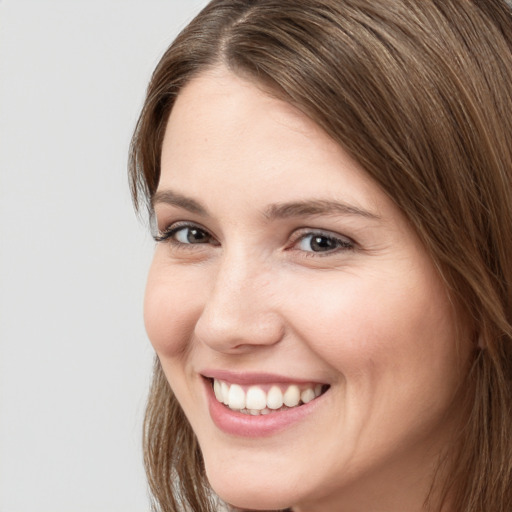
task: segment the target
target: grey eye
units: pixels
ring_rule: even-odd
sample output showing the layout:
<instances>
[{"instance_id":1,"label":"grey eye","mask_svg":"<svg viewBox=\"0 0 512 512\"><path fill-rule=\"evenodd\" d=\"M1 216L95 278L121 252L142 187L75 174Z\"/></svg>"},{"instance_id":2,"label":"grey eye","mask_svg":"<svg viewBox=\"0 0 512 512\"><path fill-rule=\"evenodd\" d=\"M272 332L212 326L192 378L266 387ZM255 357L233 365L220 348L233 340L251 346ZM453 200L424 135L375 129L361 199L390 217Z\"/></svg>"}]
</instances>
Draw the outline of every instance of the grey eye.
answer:
<instances>
[{"instance_id":1,"label":"grey eye","mask_svg":"<svg viewBox=\"0 0 512 512\"><path fill-rule=\"evenodd\" d=\"M196 227L182 227L175 231L174 236L175 240L181 243L186 244L194 244L209 243L212 238L210 234L204 230Z\"/></svg>"},{"instance_id":2,"label":"grey eye","mask_svg":"<svg viewBox=\"0 0 512 512\"><path fill-rule=\"evenodd\" d=\"M328 252L343 248L348 249L354 246L347 240L337 238L333 236L329 236L325 234L317 233L313 233L307 235L300 239L298 246L299 249L307 252Z\"/></svg>"}]
</instances>

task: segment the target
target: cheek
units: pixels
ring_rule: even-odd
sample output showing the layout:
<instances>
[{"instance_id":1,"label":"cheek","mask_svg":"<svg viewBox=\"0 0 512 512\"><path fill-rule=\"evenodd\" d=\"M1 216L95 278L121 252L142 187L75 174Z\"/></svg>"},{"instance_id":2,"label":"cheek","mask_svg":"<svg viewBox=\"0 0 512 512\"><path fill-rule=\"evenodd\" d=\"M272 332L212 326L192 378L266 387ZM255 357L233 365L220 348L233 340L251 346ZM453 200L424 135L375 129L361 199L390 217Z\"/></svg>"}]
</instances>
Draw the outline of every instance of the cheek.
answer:
<instances>
[{"instance_id":1,"label":"cheek","mask_svg":"<svg viewBox=\"0 0 512 512\"><path fill-rule=\"evenodd\" d=\"M340 286L326 281L322 287L309 288L308 299L303 298L289 305L290 314L294 315L296 331L302 341L337 374L341 385L335 387L341 410L339 423L333 422L332 428L353 434L351 441L354 446L369 446L373 454L410 439L412 443L426 432L433 432L449 410L461 379L461 359L457 349L453 317L450 305L443 291L425 286L421 292L400 284L381 286L374 281L354 280L354 285L347 279Z\"/></svg>"},{"instance_id":2,"label":"cheek","mask_svg":"<svg viewBox=\"0 0 512 512\"><path fill-rule=\"evenodd\" d=\"M345 276L342 283L327 275L323 282L297 290L291 296L295 297L288 307L288 314L293 315L298 333L314 352L336 369L342 375L349 385L357 382L362 385L385 384L382 380L389 377L390 386L398 380L417 382L420 377L427 379L434 378L436 373L443 374L452 372L457 363L454 322L451 306L444 291L440 286L432 285L429 278L423 282L420 275L413 283L400 281L396 276L391 280L362 279L357 276Z\"/></svg>"},{"instance_id":3,"label":"cheek","mask_svg":"<svg viewBox=\"0 0 512 512\"><path fill-rule=\"evenodd\" d=\"M198 297L191 288L190 282L178 272L163 265L155 258L149 273L146 288L144 303L144 321L149 340L160 358L170 358L183 354L189 344L197 318L199 314Z\"/></svg>"}]
</instances>

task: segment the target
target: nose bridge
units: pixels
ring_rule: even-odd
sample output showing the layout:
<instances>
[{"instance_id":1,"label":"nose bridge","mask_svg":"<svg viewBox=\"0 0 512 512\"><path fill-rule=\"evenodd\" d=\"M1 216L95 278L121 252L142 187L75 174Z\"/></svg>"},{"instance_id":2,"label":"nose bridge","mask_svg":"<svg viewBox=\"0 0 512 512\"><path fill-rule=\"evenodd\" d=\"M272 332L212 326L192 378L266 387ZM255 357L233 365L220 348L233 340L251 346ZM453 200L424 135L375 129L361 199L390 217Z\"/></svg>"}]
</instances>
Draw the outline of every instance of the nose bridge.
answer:
<instances>
[{"instance_id":1,"label":"nose bridge","mask_svg":"<svg viewBox=\"0 0 512 512\"><path fill-rule=\"evenodd\" d=\"M276 342L282 337L282 324L274 304L272 286L272 268L263 255L251 254L247 249L240 247L224 252L219 259L212 284L205 300L204 307L196 325L196 336L216 350L224 351L237 350L255 345L268 345Z\"/></svg>"}]
</instances>

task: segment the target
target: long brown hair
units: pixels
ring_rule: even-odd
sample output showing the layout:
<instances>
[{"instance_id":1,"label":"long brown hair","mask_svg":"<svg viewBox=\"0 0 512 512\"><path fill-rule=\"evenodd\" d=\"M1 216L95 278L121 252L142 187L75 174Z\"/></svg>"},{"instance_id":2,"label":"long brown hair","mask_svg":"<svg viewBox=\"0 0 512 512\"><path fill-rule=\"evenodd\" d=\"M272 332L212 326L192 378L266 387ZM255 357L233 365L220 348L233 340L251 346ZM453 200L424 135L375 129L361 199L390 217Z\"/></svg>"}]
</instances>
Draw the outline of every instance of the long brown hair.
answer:
<instances>
[{"instance_id":1,"label":"long brown hair","mask_svg":"<svg viewBox=\"0 0 512 512\"><path fill-rule=\"evenodd\" d=\"M130 169L132 191L136 205L146 199L148 207L159 182L161 145L167 120L179 91L198 73L219 64L262 85L309 116L358 161L404 213L421 238L475 336L475 358L465 386L468 417L448 460L450 479L444 483L440 497L449 492L453 512L503 512L512 510L512 43L512 11L503 0L214 0L188 25L163 56L154 73L132 142ZM156 509L165 512L182 510L213 511L217 505L207 482L197 441L156 360L144 428L145 464Z\"/></svg>"}]
</instances>

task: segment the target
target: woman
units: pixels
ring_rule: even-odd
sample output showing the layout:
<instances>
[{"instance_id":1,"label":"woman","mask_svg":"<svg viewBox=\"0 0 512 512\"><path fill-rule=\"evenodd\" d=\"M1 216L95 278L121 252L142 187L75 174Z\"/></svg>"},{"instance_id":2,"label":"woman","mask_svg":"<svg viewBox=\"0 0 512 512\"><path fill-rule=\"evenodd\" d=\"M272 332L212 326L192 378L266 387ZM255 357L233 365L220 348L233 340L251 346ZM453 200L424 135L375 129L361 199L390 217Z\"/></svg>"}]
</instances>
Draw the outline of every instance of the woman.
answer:
<instances>
[{"instance_id":1,"label":"woman","mask_svg":"<svg viewBox=\"0 0 512 512\"><path fill-rule=\"evenodd\" d=\"M214 495L234 507L256 510L410 512L425 510L452 512L507 511L512 507L511 377L512 307L512 93L512 14L503 0L214 0L193 20L164 55L154 73L133 141L131 163L132 188L136 202L146 198L158 242L148 280L144 320L157 357L145 424L145 462L157 510L217 510Z\"/></svg>"}]
</instances>

